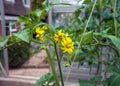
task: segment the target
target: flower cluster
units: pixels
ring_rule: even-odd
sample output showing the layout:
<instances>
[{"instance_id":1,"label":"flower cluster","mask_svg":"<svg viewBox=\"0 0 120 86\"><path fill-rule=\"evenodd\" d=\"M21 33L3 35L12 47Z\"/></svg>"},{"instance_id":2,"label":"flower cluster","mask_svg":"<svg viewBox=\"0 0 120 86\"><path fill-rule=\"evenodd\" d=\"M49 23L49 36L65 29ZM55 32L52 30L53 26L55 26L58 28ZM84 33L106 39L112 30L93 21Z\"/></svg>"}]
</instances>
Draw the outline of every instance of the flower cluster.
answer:
<instances>
[{"instance_id":1,"label":"flower cluster","mask_svg":"<svg viewBox=\"0 0 120 86\"><path fill-rule=\"evenodd\" d=\"M59 43L63 42L62 41L65 37L64 32L63 34L62 30L59 30L57 34L54 35L54 40Z\"/></svg>"},{"instance_id":2,"label":"flower cluster","mask_svg":"<svg viewBox=\"0 0 120 86\"><path fill-rule=\"evenodd\" d=\"M62 48L61 48L65 54L67 51L67 53L72 54L74 49L74 44L71 38L70 37L69 38L67 34L66 36L62 31L63 30L59 30L57 34L54 35L54 38L55 42L60 43L62 46Z\"/></svg>"},{"instance_id":3,"label":"flower cluster","mask_svg":"<svg viewBox=\"0 0 120 86\"><path fill-rule=\"evenodd\" d=\"M43 42L43 38L45 33L45 30L49 29L45 26L42 26L42 28L38 27L36 29L36 38L37 38L41 39L39 40Z\"/></svg>"}]
</instances>

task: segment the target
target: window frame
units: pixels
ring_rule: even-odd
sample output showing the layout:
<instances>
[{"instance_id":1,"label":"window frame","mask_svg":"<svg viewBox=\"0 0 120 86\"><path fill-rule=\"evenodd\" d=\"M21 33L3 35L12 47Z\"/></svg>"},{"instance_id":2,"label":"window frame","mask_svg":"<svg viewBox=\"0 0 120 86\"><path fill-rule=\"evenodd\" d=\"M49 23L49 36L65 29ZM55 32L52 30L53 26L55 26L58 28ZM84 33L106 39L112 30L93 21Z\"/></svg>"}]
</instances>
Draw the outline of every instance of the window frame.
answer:
<instances>
[{"instance_id":1,"label":"window frame","mask_svg":"<svg viewBox=\"0 0 120 86\"><path fill-rule=\"evenodd\" d=\"M12 32L16 32L17 31L16 24L15 24L12 24L16 22L14 21L9 21L9 26L10 34L12 34ZM13 26L13 25L14 25L14 29Z\"/></svg>"},{"instance_id":2,"label":"window frame","mask_svg":"<svg viewBox=\"0 0 120 86\"><path fill-rule=\"evenodd\" d=\"M15 3L15 0L6 0L4 1Z\"/></svg>"},{"instance_id":3,"label":"window frame","mask_svg":"<svg viewBox=\"0 0 120 86\"><path fill-rule=\"evenodd\" d=\"M25 0L22 0L24 6L26 7L30 7L31 5L31 0L26 0L26 2L25 4Z\"/></svg>"}]
</instances>

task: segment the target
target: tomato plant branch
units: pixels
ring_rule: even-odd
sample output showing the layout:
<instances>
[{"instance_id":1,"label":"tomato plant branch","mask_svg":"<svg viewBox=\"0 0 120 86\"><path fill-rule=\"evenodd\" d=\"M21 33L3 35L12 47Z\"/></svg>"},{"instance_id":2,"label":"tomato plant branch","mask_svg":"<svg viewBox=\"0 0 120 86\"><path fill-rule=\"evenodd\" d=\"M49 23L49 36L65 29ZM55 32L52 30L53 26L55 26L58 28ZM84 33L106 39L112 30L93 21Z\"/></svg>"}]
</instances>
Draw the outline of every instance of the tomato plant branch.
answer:
<instances>
[{"instance_id":1,"label":"tomato plant branch","mask_svg":"<svg viewBox=\"0 0 120 86\"><path fill-rule=\"evenodd\" d=\"M64 83L62 73L60 61L60 59L58 55L57 48L56 44L54 42L55 47L55 51L57 59L59 69L61 81L62 86L64 86Z\"/></svg>"},{"instance_id":2,"label":"tomato plant branch","mask_svg":"<svg viewBox=\"0 0 120 86\"><path fill-rule=\"evenodd\" d=\"M45 49L48 56L48 57L50 64L51 68L54 78L56 85L56 86L60 86L57 74L55 70L55 67L53 61L49 52L47 48Z\"/></svg>"}]
</instances>

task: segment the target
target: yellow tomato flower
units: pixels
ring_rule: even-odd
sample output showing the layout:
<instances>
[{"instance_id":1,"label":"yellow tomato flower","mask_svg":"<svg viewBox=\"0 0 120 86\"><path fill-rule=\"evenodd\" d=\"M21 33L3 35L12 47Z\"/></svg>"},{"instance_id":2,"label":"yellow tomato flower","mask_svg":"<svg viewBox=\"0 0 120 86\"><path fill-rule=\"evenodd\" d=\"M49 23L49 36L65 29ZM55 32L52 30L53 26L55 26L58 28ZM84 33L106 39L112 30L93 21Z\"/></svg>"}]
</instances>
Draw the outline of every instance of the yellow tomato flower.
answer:
<instances>
[{"instance_id":1,"label":"yellow tomato flower","mask_svg":"<svg viewBox=\"0 0 120 86\"><path fill-rule=\"evenodd\" d=\"M48 29L47 26L43 26L42 29L43 30L47 30Z\"/></svg>"},{"instance_id":2,"label":"yellow tomato flower","mask_svg":"<svg viewBox=\"0 0 120 86\"><path fill-rule=\"evenodd\" d=\"M36 33L39 33L40 29L40 27L37 27L36 29Z\"/></svg>"},{"instance_id":3,"label":"yellow tomato flower","mask_svg":"<svg viewBox=\"0 0 120 86\"><path fill-rule=\"evenodd\" d=\"M59 30L57 34L54 35L54 40L59 43L61 43L65 36L63 32L61 31L63 30Z\"/></svg>"},{"instance_id":4,"label":"yellow tomato flower","mask_svg":"<svg viewBox=\"0 0 120 86\"><path fill-rule=\"evenodd\" d=\"M43 36L45 35L40 34L42 35L38 34L35 36L41 40L39 41L43 41Z\"/></svg>"},{"instance_id":5,"label":"yellow tomato flower","mask_svg":"<svg viewBox=\"0 0 120 86\"><path fill-rule=\"evenodd\" d=\"M63 39L63 41L61 43L63 47L62 48L63 52L65 53L66 52L70 54L72 54L74 49L74 44L71 38L69 37L65 37L65 39Z\"/></svg>"},{"instance_id":6,"label":"yellow tomato flower","mask_svg":"<svg viewBox=\"0 0 120 86\"><path fill-rule=\"evenodd\" d=\"M43 38L45 31L41 29L40 28L40 27L37 27L36 30L36 35L37 33L36 38L39 38L41 42L42 40L43 42Z\"/></svg>"}]
</instances>

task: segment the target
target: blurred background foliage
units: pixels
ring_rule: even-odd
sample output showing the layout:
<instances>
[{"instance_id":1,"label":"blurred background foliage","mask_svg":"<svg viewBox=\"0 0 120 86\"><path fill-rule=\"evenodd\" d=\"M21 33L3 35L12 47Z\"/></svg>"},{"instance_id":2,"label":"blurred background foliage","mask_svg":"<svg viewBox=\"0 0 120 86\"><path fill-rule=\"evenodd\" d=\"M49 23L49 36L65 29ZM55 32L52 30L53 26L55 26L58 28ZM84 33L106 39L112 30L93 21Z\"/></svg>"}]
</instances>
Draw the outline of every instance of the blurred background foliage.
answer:
<instances>
[{"instance_id":1,"label":"blurred background foliage","mask_svg":"<svg viewBox=\"0 0 120 86\"><path fill-rule=\"evenodd\" d=\"M41 9L43 9L42 3L46 0L31 0L32 2L31 1L32 9L32 10Z\"/></svg>"}]
</instances>

